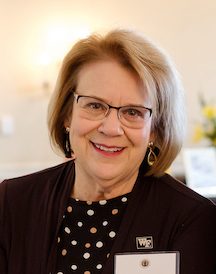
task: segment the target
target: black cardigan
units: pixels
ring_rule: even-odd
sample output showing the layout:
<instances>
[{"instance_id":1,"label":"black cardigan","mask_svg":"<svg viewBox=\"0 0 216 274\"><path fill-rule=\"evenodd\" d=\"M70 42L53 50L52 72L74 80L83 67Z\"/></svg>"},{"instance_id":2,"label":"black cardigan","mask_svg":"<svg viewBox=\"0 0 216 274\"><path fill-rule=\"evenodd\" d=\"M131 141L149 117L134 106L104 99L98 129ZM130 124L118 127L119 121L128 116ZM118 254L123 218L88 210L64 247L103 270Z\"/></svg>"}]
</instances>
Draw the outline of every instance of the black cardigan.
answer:
<instances>
[{"instance_id":1,"label":"black cardigan","mask_svg":"<svg viewBox=\"0 0 216 274\"><path fill-rule=\"evenodd\" d=\"M212 202L194 192L167 174L159 178L153 177L144 177L140 174L135 184L130 197L127 208L109 258L102 274L113 274L113 262L114 254L121 252L180 251L180 274L216 274L216 207ZM74 162L69 162L29 175L4 181L0 185L0 274L46 274L55 273L57 237L68 198L70 194L74 180ZM138 249L137 242L137 237L151 236L152 246L146 249Z\"/></svg>"}]
</instances>

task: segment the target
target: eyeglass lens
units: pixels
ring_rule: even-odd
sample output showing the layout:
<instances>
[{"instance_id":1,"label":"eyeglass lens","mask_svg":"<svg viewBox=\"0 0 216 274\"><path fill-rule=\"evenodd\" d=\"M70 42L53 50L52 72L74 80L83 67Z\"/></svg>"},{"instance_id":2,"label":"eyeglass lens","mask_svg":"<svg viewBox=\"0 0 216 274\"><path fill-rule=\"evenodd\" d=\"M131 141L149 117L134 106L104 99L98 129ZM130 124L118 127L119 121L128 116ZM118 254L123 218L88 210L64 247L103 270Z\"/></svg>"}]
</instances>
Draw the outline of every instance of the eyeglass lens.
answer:
<instances>
[{"instance_id":1,"label":"eyeglass lens","mask_svg":"<svg viewBox=\"0 0 216 274\"><path fill-rule=\"evenodd\" d=\"M134 106L113 107L98 99L91 97L78 95L77 97L76 95L77 102L82 112L82 116L87 119L92 120L98 120L103 119L107 116L108 116L112 108L116 109L118 113L118 116L121 122L126 126L134 128L138 128L143 127L144 124L148 119L151 115L151 110L144 107Z\"/></svg>"}]
</instances>

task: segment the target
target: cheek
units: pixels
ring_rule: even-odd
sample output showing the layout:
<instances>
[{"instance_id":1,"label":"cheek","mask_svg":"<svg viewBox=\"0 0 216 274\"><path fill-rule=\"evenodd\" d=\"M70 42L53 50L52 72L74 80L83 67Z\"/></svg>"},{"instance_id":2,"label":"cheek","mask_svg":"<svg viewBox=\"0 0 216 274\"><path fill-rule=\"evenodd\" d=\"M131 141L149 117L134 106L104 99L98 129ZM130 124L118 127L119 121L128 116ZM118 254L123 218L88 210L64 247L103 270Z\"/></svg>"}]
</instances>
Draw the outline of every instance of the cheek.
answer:
<instances>
[{"instance_id":1,"label":"cheek","mask_svg":"<svg viewBox=\"0 0 216 274\"><path fill-rule=\"evenodd\" d=\"M86 136L98 127L97 123L95 121L91 121L83 119L75 115L72 118L70 128L70 137L72 144L76 138L81 138Z\"/></svg>"},{"instance_id":2,"label":"cheek","mask_svg":"<svg viewBox=\"0 0 216 274\"><path fill-rule=\"evenodd\" d=\"M147 127L143 128L144 129L138 131L133 134L133 141L134 145L138 146L139 147L145 148L147 147L150 140L150 136L151 130L150 132L150 127Z\"/></svg>"}]
</instances>

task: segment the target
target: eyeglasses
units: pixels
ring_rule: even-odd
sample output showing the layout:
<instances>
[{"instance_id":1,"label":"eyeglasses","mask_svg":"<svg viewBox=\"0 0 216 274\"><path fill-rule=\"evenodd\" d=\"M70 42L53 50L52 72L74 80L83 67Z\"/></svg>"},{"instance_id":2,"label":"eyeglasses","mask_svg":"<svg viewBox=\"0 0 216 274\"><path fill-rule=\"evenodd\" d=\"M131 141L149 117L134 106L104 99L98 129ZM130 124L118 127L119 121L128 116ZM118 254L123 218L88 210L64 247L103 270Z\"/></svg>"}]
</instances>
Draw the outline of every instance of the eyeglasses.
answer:
<instances>
[{"instance_id":1,"label":"eyeglasses","mask_svg":"<svg viewBox=\"0 0 216 274\"><path fill-rule=\"evenodd\" d=\"M73 92L75 98L80 110L80 115L84 118L90 120L101 120L108 116L112 108L117 110L117 114L120 121L124 126L135 129L142 128L150 117L151 117L152 113L152 109L142 106L131 105L119 107L112 106L106 103L99 99L93 97L81 95L79 95Z\"/></svg>"}]
</instances>

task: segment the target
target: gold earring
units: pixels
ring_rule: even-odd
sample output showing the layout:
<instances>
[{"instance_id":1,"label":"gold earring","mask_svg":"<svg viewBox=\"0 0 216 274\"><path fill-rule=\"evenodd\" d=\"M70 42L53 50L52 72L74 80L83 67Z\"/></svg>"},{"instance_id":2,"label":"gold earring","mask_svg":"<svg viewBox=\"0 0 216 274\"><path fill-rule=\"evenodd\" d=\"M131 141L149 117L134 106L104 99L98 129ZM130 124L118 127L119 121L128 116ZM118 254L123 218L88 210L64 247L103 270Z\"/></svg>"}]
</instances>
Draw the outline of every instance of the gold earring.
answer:
<instances>
[{"instance_id":1,"label":"gold earring","mask_svg":"<svg viewBox=\"0 0 216 274\"><path fill-rule=\"evenodd\" d=\"M154 150L154 146L153 142L149 142L148 147L149 151L147 157L147 162L150 167L153 166L153 165L157 159L156 153L155 155L153 148Z\"/></svg>"},{"instance_id":2,"label":"gold earring","mask_svg":"<svg viewBox=\"0 0 216 274\"><path fill-rule=\"evenodd\" d=\"M71 128L67 127L65 129L65 149L64 147L65 153L65 157L67 158L71 158L71 154L72 152L70 142L69 135L70 129Z\"/></svg>"}]
</instances>

